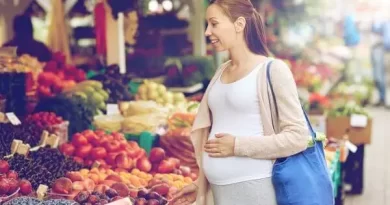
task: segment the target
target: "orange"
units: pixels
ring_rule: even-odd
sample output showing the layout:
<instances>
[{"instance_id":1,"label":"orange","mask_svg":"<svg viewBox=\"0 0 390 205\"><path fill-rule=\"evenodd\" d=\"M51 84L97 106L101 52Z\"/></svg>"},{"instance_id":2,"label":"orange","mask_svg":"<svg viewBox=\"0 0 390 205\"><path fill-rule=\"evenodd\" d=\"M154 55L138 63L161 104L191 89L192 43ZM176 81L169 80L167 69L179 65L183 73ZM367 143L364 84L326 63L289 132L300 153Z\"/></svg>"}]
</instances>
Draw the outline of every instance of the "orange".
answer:
<instances>
[{"instance_id":1,"label":"orange","mask_svg":"<svg viewBox=\"0 0 390 205\"><path fill-rule=\"evenodd\" d=\"M140 170L135 168L136 169L134 169L130 172L135 175L138 175L140 172Z\"/></svg>"},{"instance_id":2,"label":"orange","mask_svg":"<svg viewBox=\"0 0 390 205\"><path fill-rule=\"evenodd\" d=\"M193 182L191 178L189 177L185 177L184 180L184 182L189 184Z\"/></svg>"},{"instance_id":3,"label":"orange","mask_svg":"<svg viewBox=\"0 0 390 205\"><path fill-rule=\"evenodd\" d=\"M105 173L99 173L99 181L104 181L107 176Z\"/></svg>"},{"instance_id":4,"label":"orange","mask_svg":"<svg viewBox=\"0 0 390 205\"><path fill-rule=\"evenodd\" d=\"M90 173L88 177L96 183L94 184L99 184L100 180L100 178L98 174L96 173Z\"/></svg>"},{"instance_id":5,"label":"orange","mask_svg":"<svg viewBox=\"0 0 390 205\"><path fill-rule=\"evenodd\" d=\"M99 169L95 167L96 168L92 168L90 172L93 173L99 173Z\"/></svg>"},{"instance_id":6,"label":"orange","mask_svg":"<svg viewBox=\"0 0 390 205\"><path fill-rule=\"evenodd\" d=\"M81 169L80 172L81 175L87 175L89 172L89 170L87 169Z\"/></svg>"}]
</instances>

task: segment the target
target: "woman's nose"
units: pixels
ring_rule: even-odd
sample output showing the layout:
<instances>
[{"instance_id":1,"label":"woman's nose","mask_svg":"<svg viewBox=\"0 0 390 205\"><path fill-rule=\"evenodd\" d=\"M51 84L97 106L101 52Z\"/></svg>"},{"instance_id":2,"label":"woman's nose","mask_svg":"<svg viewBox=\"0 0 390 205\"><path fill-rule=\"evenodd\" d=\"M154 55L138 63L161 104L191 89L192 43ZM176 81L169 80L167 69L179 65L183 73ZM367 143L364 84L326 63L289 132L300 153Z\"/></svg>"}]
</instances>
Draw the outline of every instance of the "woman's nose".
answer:
<instances>
[{"instance_id":1,"label":"woman's nose","mask_svg":"<svg viewBox=\"0 0 390 205\"><path fill-rule=\"evenodd\" d=\"M211 32L208 25L205 32L205 36L210 36L211 34Z\"/></svg>"}]
</instances>

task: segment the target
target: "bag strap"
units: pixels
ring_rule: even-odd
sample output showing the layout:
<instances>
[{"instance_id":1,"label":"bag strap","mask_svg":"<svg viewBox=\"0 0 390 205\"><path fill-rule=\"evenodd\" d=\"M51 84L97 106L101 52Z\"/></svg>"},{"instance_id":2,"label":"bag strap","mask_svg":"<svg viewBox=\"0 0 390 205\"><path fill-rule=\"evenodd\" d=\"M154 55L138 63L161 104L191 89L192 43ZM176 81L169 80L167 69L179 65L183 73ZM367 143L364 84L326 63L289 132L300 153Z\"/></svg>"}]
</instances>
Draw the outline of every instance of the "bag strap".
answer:
<instances>
[{"instance_id":1,"label":"bag strap","mask_svg":"<svg viewBox=\"0 0 390 205\"><path fill-rule=\"evenodd\" d=\"M270 87L273 100L275 104L275 107L277 115L279 115L277 103L275 95L273 88L272 82L271 81L270 70L272 62L273 61L270 61L267 66L267 81ZM307 114L302 105L301 106L302 110L304 114L307 125L311 133L311 135L315 144L316 141L315 138L315 133L313 129ZM272 110L271 112L271 118L272 116ZM273 125L273 120L271 120L272 122ZM271 106L271 102L269 102L270 104Z\"/></svg>"}]
</instances>

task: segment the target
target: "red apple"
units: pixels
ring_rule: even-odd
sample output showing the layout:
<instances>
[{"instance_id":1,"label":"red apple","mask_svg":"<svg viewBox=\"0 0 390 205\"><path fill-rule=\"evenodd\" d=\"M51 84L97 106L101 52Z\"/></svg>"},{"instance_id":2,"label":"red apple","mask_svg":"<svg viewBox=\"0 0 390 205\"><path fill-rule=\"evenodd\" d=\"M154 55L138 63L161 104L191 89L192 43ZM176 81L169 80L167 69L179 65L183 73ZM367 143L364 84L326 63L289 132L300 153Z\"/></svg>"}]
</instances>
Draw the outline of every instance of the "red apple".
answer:
<instances>
[{"instance_id":1,"label":"red apple","mask_svg":"<svg viewBox=\"0 0 390 205\"><path fill-rule=\"evenodd\" d=\"M136 165L136 167L140 170L144 172L148 172L151 171L152 165L150 161L145 157L138 159Z\"/></svg>"},{"instance_id":2,"label":"red apple","mask_svg":"<svg viewBox=\"0 0 390 205\"><path fill-rule=\"evenodd\" d=\"M163 149L159 147L154 147L156 148L152 148L152 149L149 156L149 160L153 163L157 163L165 159L166 154L164 149Z\"/></svg>"},{"instance_id":3,"label":"red apple","mask_svg":"<svg viewBox=\"0 0 390 205\"><path fill-rule=\"evenodd\" d=\"M53 183L52 188L53 192L61 194L67 194L71 193L73 184L72 185L72 181L70 179L63 177L62 177L58 179Z\"/></svg>"},{"instance_id":4,"label":"red apple","mask_svg":"<svg viewBox=\"0 0 390 205\"><path fill-rule=\"evenodd\" d=\"M171 157L172 158L168 158L167 160L173 162L175 166L175 168L179 169L181 164L179 159Z\"/></svg>"},{"instance_id":5,"label":"red apple","mask_svg":"<svg viewBox=\"0 0 390 205\"><path fill-rule=\"evenodd\" d=\"M128 158L127 154L123 153L121 153L117 155L115 159L116 166L119 168L124 168L122 169L130 170L132 168L133 164L132 159L130 158Z\"/></svg>"},{"instance_id":6,"label":"red apple","mask_svg":"<svg viewBox=\"0 0 390 205\"><path fill-rule=\"evenodd\" d=\"M9 179L8 184L9 184L9 188L8 195L10 195L16 192L19 187L19 182L15 179Z\"/></svg>"},{"instance_id":7,"label":"red apple","mask_svg":"<svg viewBox=\"0 0 390 205\"><path fill-rule=\"evenodd\" d=\"M8 193L10 188L9 184L9 180L5 178L2 178L0 181L0 195L4 195Z\"/></svg>"},{"instance_id":8,"label":"red apple","mask_svg":"<svg viewBox=\"0 0 390 205\"><path fill-rule=\"evenodd\" d=\"M3 160L0 160L0 174L7 174L10 168L10 167L7 161Z\"/></svg>"},{"instance_id":9,"label":"red apple","mask_svg":"<svg viewBox=\"0 0 390 205\"><path fill-rule=\"evenodd\" d=\"M110 152L116 152L120 150L120 143L117 141L111 140L107 140L107 142L104 142L103 145L109 153Z\"/></svg>"},{"instance_id":10,"label":"red apple","mask_svg":"<svg viewBox=\"0 0 390 205\"><path fill-rule=\"evenodd\" d=\"M158 168L158 172L161 173L171 173L173 172L175 168L175 164L171 161L165 160L163 160L160 164Z\"/></svg>"},{"instance_id":11,"label":"red apple","mask_svg":"<svg viewBox=\"0 0 390 205\"><path fill-rule=\"evenodd\" d=\"M27 180L22 180L19 182L20 192L23 195L29 195L32 191L32 187L31 183ZM71 184L71 182L68 178L67 180L69 180Z\"/></svg>"},{"instance_id":12,"label":"red apple","mask_svg":"<svg viewBox=\"0 0 390 205\"><path fill-rule=\"evenodd\" d=\"M8 172L7 177L10 178L14 179L18 179L18 173L16 171L12 170Z\"/></svg>"}]
</instances>

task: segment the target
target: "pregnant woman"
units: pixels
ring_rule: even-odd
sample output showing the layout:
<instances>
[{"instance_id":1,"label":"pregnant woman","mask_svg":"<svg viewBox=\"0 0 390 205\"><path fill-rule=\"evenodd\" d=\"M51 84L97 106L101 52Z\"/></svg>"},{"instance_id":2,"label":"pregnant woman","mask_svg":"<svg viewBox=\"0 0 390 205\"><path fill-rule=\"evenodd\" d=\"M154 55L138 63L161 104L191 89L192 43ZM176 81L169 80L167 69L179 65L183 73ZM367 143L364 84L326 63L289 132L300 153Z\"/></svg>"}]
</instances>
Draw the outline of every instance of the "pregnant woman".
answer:
<instances>
[{"instance_id":1,"label":"pregnant woman","mask_svg":"<svg viewBox=\"0 0 390 205\"><path fill-rule=\"evenodd\" d=\"M266 45L264 27L260 16L249 0L214 0L207 9L206 16L208 24L205 34L210 40L216 51L229 51L231 60L220 66L210 84L203 98L191 135L200 171L198 180L177 193L174 197L172 204L177 205L186 205L195 203L199 205L276 205L275 192L271 178L274 159L293 155L306 149L309 135L299 101L295 82L289 68L281 60L273 60L268 57L269 53ZM277 121L279 129L278 135L273 133L272 116L276 116L276 109L270 109L266 72L266 67L272 60L272 84L276 96L278 115Z\"/></svg>"}]
</instances>

